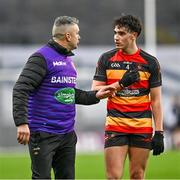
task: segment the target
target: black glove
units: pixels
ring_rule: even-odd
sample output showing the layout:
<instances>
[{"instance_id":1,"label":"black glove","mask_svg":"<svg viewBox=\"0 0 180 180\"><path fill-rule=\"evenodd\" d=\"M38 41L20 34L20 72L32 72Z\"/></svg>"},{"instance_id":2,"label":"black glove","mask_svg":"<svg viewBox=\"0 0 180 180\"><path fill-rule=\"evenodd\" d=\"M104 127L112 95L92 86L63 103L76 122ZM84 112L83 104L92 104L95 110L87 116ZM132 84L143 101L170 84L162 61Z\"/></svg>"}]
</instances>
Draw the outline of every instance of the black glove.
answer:
<instances>
[{"instance_id":1,"label":"black glove","mask_svg":"<svg viewBox=\"0 0 180 180\"><path fill-rule=\"evenodd\" d=\"M161 154L164 150L164 142L163 138L164 140L163 132L161 131L155 131L155 133L152 139L152 143L153 155L157 155Z\"/></svg>"},{"instance_id":2,"label":"black glove","mask_svg":"<svg viewBox=\"0 0 180 180\"><path fill-rule=\"evenodd\" d=\"M127 87L132 84L138 81L139 81L140 77L138 70L136 69L130 70L130 69L126 71L121 80L119 80L119 85L123 87Z\"/></svg>"}]
</instances>

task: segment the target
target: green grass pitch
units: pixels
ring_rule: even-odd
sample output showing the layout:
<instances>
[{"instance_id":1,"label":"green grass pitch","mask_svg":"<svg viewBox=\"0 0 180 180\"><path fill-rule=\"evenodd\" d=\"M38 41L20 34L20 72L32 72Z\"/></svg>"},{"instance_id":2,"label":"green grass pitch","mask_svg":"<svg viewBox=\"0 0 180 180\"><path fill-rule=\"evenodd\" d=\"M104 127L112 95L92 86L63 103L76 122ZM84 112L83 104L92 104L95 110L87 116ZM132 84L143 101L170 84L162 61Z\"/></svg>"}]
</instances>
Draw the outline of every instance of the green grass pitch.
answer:
<instances>
[{"instance_id":1,"label":"green grass pitch","mask_svg":"<svg viewBox=\"0 0 180 180\"><path fill-rule=\"evenodd\" d=\"M146 174L146 179L180 179L180 152L178 151L169 151L164 153L160 156L156 156L156 157L151 155L148 164L148 166ZM30 164L30 160L28 154L27 155L21 154L0 154L0 179L30 179L31 177ZM103 153L99 153L101 154L77 154L76 163L76 179L105 179L104 170L104 160ZM128 163L126 163L124 176L123 178L127 179L129 178L128 173Z\"/></svg>"}]
</instances>

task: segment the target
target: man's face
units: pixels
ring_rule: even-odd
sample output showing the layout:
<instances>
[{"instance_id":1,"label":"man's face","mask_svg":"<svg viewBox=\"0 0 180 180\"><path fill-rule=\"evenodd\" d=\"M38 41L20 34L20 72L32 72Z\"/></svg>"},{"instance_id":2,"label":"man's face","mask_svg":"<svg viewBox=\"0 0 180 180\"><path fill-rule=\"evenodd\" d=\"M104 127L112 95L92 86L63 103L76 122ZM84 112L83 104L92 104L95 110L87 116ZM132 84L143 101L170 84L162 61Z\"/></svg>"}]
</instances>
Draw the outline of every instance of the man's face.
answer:
<instances>
[{"instance_id":1,"label":"man's face","mask_svg":"<svg viewBox=\"0 0 180 180\"><path fill-rule=\"evenodd\" d=\"M68 40L68 45L70 48L72 50L77 48L79 43L80 37L79 32L79 28L77 24L73 24L75 25L71 25L69 28L68 33L69 33Z\"/></svg>"},{"instance_id":2,"label":"man's face","mask_svg":"<svg viewBox=\"0 0 180 180\"><path fill-rule=\"evenodd\" d=\"M116 47L116 48L124 50L128 49L132 45L134 37L134 33L128 31L128 29L124 27L115 26L114 31L114 40Z\"/></svg>"}]
</instances>

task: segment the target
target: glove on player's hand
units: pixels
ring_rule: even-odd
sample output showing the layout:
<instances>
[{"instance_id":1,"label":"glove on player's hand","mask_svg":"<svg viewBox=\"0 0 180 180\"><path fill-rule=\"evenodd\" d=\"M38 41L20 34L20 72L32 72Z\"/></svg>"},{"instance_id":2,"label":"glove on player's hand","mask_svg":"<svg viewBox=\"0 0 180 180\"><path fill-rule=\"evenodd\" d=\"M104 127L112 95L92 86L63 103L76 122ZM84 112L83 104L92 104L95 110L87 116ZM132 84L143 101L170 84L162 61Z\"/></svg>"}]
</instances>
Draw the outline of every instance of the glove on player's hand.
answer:
<instances>
[{"instance_id":1,"label":"glove on player's hand","mask_svg":"<svg viewBox=\"0 0 180 180\"><path fill-rule=\"evenodd\" d=\"M159 154L163 153L164 149L164 139L163 132L161 131L155 131L155 133L152 139L152 143L153 155L161 155Z\"/></svg>"},{"instance_id":2,"label":"glove on player's hand","mask_svg":"<svg viewBox=\"0 0 180 180\"><path fill-rule=\"evenodd\" d=\"M123 87L127 87L132 84L140 80L140 76L138 70L136 69L130 70L130 69L126 71L121 80L119 80L119 85Z\"/></svg>"}]
</instances>

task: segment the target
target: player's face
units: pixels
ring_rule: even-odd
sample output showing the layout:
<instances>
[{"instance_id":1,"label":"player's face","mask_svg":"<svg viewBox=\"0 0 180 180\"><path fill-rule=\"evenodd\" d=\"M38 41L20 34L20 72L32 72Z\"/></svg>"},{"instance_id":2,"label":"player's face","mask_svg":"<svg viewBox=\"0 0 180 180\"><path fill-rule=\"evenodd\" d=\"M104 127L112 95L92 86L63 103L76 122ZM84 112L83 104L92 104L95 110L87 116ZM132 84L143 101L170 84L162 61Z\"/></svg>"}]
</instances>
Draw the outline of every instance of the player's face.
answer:
<instances>
[{"instance_id":1,"label":"player's face","mask_svg":"<svg viewBox=\"0 0 180 180\"><path fill-rule=\"evenodd\" d=\"M123 27L115 26L114 31L114 40L116 47L116 48L126 51L127 48L128 50L129 46L130 48L132 44L135 37L134 38L134 33L128 31L127 28Z\"/></svg>"},{"instance_id":2,"label":"player's face","mask_svg":"<svg viewBox=\"0 0 180 180\"><path fill-rule=\"evenodd\" d=\"M70 49L71 50L76 49L78 46L80 38L79 32L79 28L77 24L73 24L75 25L70 26L68 32L68 45Z\"/></svg>"}]
</instances>

